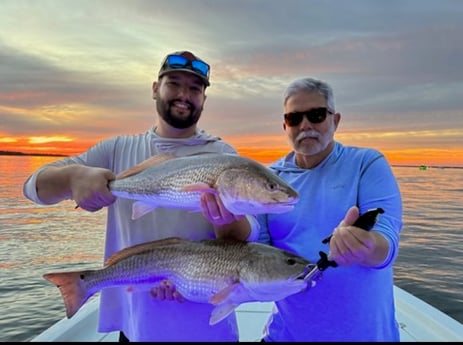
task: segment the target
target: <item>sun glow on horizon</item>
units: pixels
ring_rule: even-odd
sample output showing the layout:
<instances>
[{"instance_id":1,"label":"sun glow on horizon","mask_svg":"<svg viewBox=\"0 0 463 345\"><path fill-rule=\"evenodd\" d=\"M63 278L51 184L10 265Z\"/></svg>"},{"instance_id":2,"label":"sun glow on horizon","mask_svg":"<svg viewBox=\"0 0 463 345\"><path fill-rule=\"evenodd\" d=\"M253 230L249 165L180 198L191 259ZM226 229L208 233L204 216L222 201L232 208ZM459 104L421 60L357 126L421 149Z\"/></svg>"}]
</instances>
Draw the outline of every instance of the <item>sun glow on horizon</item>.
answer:
<instances>
[{"instance_id":1,"label":"sun glow on horizon","mask_svg":"<svg viewBox=\"0 0 463 345\"><path fill-rule=\"evenodd\" d=\"M56 135L48 136L44 135L42 136L20 137L4 137L0 139L0 151L17 152L28 154L41 154L72 155L78 154L83 152L98 141L97 139L92 140L78 139L65 135Z\"/></svg>"},{"instance_id":2,"label":"sun glow on horizon","mask_svg":"<svg viewBox=\"0 0 463 345\"><path fill-rule=\"evenodd\" d=\"M434 148L426 147L401 147L400 143L387 144L381 140L377 142L357 135L355 139L350 135L343 134L340 141L346 145L355 145L375 148L382 152L392 165L432 165L463 166L463 148L456 146ZM0 151L20 152L28 154L51 154L71 156L82 153L102 139L77 139L67 135L38 136L23 137L5 136L0 138ZM278 134L274 135L244 136L233 136L222 138L235 147L239 154L256 160L264 164L268 164L275 161L290 152L291 148L283 135Z\"/></svg>"},{"instance_id":3,"label":"sun glow on horizon","mask_svg":"<svg viewBox=\"0 0 463 345\"><path fill-rule=\"evenodd\" d=\"M11 137L0 137L0 144L3 143L15 143L19 140L17 138Z\"/></svg>"},{"instance_id":4,"label":"sun glow on horizon","mask_svg":"<svg viewBox=\"0 0 463 345\"><path fill-rule=\"evenodd\" d=\"M35 136L33 137L29 137L29 138L28 142L32 145L38 144L42 144L54 142L71 142L76 140L67 136Z\"/></svg>"}]
</instances>

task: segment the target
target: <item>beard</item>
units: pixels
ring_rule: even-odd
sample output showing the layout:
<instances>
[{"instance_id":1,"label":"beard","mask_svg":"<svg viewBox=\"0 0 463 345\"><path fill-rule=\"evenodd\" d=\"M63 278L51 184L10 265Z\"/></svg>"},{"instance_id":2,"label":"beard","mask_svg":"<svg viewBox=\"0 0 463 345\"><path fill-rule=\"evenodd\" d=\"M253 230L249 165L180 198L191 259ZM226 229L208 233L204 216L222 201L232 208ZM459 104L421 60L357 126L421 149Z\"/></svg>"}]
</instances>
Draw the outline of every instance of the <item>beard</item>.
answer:
<instances>
[{"instance_id":1,"label":"beard","mask_svg":"<svg viewBox=\"0 0 463 345\"><path fill-rule=\"evenodd\" d=\"M198 122L204 107L196 108L193 103L187 102L189 106L190 110L190 114L184 118L173 114L172 109L174 102L179 100L164 101L159 99L156 102L156 108L158 113L164 121L173 127L179 129L183 129L188 128L194 125Z\"/></svg>"},{"instance_id":2,"label":"beard","mask_svg":"<svg viewBox=\"0 0 463 345\"><path fill-rule=\"evenodd\" d=\"M299 133L296 138L292 139L288 139L289 144L293 147L294 151L302 155L311 156L316 155L326 150L328 146L332 143L334 134L334 130L331 129L321 135L319 132L312 131L314 132L308 131ZM313 138L309 141L302 141L306 138Z\"/></svg>"}]
</instances>

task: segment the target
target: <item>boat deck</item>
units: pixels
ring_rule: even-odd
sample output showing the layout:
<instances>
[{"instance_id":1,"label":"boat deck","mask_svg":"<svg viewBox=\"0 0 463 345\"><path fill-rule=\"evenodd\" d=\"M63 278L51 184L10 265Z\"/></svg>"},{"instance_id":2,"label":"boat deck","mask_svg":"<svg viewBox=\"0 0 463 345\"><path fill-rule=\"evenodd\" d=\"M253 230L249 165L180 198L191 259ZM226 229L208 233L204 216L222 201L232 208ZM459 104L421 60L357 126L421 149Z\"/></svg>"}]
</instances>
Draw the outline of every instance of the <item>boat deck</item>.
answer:
<instances>
[{"instance_id":1,"label":"boat deck","mask_svg":"<svg viewBox=\"0 0 463 345\"><path fill-rule=\"evenodd\" d=\"M400 325L401 342L458 342L463 341L463 325L437 309L403 290L395 286L394 290L396 301L397 318ZM98 307L98 298L94 298L81 308L77 314L71 319L64 318L30 341L35 342L67 342L71 341L88 342L113 342L118 340L118 332L106 333L97 333ZM261 332L273 305L271 302L255 302L243 304L237 308L238 325L240 332L240 342L259 342L261 338Z\"/></svg>"}]
</instances>

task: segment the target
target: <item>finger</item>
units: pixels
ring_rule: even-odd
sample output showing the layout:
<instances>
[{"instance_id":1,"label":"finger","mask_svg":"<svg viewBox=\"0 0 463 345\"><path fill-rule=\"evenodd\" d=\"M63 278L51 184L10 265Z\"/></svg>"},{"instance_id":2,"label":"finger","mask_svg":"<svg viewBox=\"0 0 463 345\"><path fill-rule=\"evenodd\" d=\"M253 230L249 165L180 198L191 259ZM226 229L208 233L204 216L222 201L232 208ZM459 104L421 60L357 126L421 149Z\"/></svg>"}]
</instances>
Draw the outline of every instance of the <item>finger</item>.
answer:
<instances>
[{"instance_id":1,"label":"finger","mask_svg":"<svg viewBox=\"0 0 463 345\"><path fill-rule=\"evenodd\" d=\"M110 194L99 194L97 198L98 200L98 204L103 207L106 206L108 206L115 202L116 198L114 195Z\"/></svg>"},{"instance_id":2,"label":"finger","mask_svg":"<svg viewBox=\"0 0 463 345\"><path fill-rule=\"evenodd\" d=\"M204 216L210 221L213 222L220 220L221 216L220 209L217 203L215 196L209 193L203 193L201 197L201 204Z\"/></svg>"},{"instance_id":3,"label":"finger","mask_svg":"<svg viewBox=\"0 0 463 345\"><path fill-rule=\"evenodd\" d=\"M219 211L222 215L226 214L230 214L230 213L223 203L220 197L218 197L214 196L214 199L215 205Z\"/></svg>"},{"instance_id":4,"label":"finger","mask_svg":"<svg viewBox=\"0 0 463 345\"><path fill-rule=\"evenodd\" d=\"M99 210L103 207L91 201L82 201L78 203L76 208L80 208L90 212L94 212Z\"/></svg>"},{"instance_id":5,"label":"finger","mask_svg":"<svg viewBox=\"0 0 463 345\"><path fill-rule=\"evenodd\" d=\"M173 300L174 298L173 294L175 290L175 288L171 282L169 281L163 281L162 283L162 287L164 292L164 296L166 300Z\"/></svg>"},{"instance_id":6,"label":"finger","mask_svg":"<svg viewBox=\"0 0 463 345\"><path fill-rule=\"evenodd\" d=\"M345 227L338 227L335 231L331 239L330 244L330 258L340 265L344 265L347 263L348 257L351 253L349 242L349 238L350 234Z\"/></svg>"},{"instance_id":7,"label":"finger","mask_svg":"<svg viewBox=\"0 0 463 345\"><path fill-rule=\"evenodd\" d=\"M157 289L156 288L152 288L149 290L151 295L153 298L157 298L158 297L157 293Z\"/></svg>"},{"instance_id":8,"label":"finger","mask_svg":"<svg viewBox=\"0 0 463 345\"><path fill-rule=\"evenodd\" d=\"M344 219L341 221L340 225L343 226L349 225L353 225L358 218L359 216L359 210L357 206L352 206L347 212L345 215Z\"/></svg>"},{"instance_id":9,"label":"finger","mask_svg":"<svg viewBox=\"0 0 463 345\"><path fill-rule=\"evenodd\" d=\"M185 300L185 299L178 291L174 291L173 293L173 297L179 302L184 302Z\"/></svg>"},{"instance_id":10,"label":"finger","mask_svg":"<svg viewBox=\"0 0 463 345\"><path fill-rule=\"evenodd\" d=\"M115 202L116 198L116 197L111 194L109 195L101 193L96 193L92 195L92 196L78 202L77 203L78 206L88 211L94 212L99 210L103 207L108 206Z\"/></svg>"},{"instance_id":11,"label":"finger","mask_svg":"<svg viewBox=\"0 0 463 345\"><path fill-rule=\"evenodd\" d=\"M210 194L210 196L208 199L209 211L214 222L214 224L221 225L229 224L240 219L245 216L240 215L238 216L230 212L226 207L219 196Z\"/></svg>"},{"instance_id":12,"label":"finger","mask_svg":"<svg viewBox=\"0 0 463 345\"><path fill-rule=\"evenodd\" d=\"M223 203L219 197L217 197L216 200L223 223L227 223L226 224L236 220L236 219L235 215L228 210Z\"/></svg>"},{"instance_id":13,"label":"finger","mask_svg":"<svg viewBox=\"0 0 463 345\"><path fill-rule=\"evenodd\" d=\"M164 290L158 287L155 287L150 290L150 292L151 296L159 300L163 300L165 299Z\"/></svg>"},{"instance_id":14,"label":"finger","mask_svg":"<svg viewBox=\"0 0 463 345\"><path fill-rule=\"evenodd\" d=\"M111 180L112 181L116 179L116 176L112 171L108 170L106 172L105 170L104 176L108 182L108 184Z\"/></svg>"},{"instance_id":15,"label":"finger","mask_svg":"<svg viewBox=\"0 0 463 345\"><path fill-rule=\"evenodd\" d=\"M208 202L208 193L203 193L201 196L200 201L202 212L207 219L211 218L209 213Z\"/></svg>"}]
</instances>

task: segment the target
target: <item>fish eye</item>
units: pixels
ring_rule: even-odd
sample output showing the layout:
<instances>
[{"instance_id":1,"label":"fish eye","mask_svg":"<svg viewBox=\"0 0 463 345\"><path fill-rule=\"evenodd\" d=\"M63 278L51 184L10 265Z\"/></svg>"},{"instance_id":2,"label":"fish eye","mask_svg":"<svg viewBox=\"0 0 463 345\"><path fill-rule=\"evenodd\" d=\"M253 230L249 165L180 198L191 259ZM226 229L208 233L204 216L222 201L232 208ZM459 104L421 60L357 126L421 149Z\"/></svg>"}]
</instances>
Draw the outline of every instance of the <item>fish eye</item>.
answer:
<instances>
[{"instance_id":1,"label":"fish eye","mask_svg":"<svg viewBox=\"0 0 463 345\"><path fill-rule=\"evenodd\" d=\"M288 264L291 265L291 266L296 264L296 260L295 260L292 258L288 258L287 261Z\"/></svg>"},{"instance_id":2,"label":"fish eye","mask_svg":"<svg viewBox=\"0 0 463 345\"><path fill-rule=\"evenodd\" d=\"M271 190L275 190L277 187L275 183L268 183L268 188Z\"/></svg>"}]
</instances>

